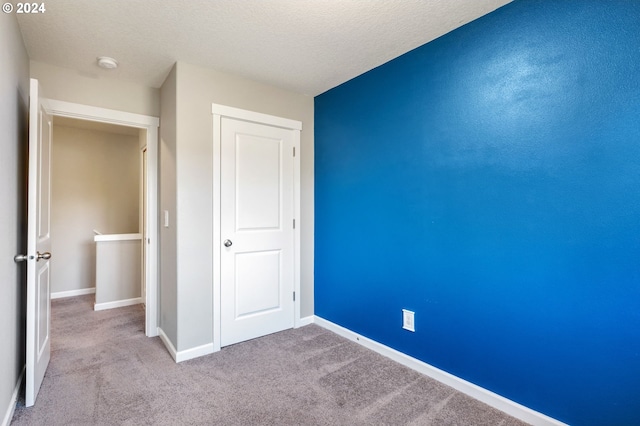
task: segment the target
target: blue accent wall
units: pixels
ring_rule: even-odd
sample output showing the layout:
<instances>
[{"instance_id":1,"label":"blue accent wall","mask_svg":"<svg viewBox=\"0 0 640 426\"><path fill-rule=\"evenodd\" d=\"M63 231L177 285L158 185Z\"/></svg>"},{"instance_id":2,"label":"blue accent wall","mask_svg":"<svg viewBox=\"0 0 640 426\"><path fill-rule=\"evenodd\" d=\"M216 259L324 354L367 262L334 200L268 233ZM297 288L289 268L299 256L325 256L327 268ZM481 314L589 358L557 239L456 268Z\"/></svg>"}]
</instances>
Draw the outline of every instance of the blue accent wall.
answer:
<instances>
[{"instance_id":1,"label":"blue accent wall","mask_svg":"<svg viewBox=\"0 0 640 426\"><path fill-rule=\"evenodd\" d=\"M519 0L329 91L315 98L315 314L550 416L575 425L640 425L640 2L629 0ZM401 308L415 310L415 334L401 329Z\"/></svg>"}]
</instances>

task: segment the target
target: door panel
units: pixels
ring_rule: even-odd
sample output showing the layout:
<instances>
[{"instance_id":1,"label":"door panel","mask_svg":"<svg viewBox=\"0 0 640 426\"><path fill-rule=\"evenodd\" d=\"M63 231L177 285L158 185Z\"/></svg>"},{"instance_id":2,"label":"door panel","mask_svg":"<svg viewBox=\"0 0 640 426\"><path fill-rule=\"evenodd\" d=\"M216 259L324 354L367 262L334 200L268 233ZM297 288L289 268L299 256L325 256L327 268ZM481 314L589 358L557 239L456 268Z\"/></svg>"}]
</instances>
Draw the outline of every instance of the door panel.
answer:
<instances>
[{"instance_id":1,"label":"door panel","mask_svg":"<svg viewBox=\"0 0 640 426\"><path fill-rule=\"evenodd\" d=\"M236 254L235 258L236 302L236 319L241 319L248 316L268 313L281 308L281 291L280 287L281 265L281 250L276 250Z\"/></svg>"},{"instance_id":2,"label":"door panel","mask_svg":"<svg viewBox=\"0 0 640 426\"><path fill-rule=\"evenodd\" d=\"M282 154L282 140L250 135L236 134L236 215L237 231L244 231L262 229L276 229L280 228L281 213L280 208L282 193L280 158Z\"/></svg>"},{"instance_id":3,"label":"door panel","mask_svg":"<svg viewBox=\"0 0 640 426\"><path fill-rule=\"evenodd\" d=\"M37 179L38 185L37 191L38 195L37 214L38 218L37 233L38 244L42 243L46 244L50 237L51 187L50 189L51 165L52 123L52 118L46 111L42 105L39 105L39 124L40 140L38 146L38 175Z\"/></svg>"},{"instance_id":4,"label":"door panel","mask_svg":"<svg viewBox=\"0 0 640 426\"><path fill-rule=\"evenodd\" d=\"M293 216L294 212L293 183L293 131L275 127L222 117L221 128L221 238L231 244L221 248L221 346L228 345L293 327L294 321L294 249Z\"/></svg>"},{"instance_id":5,"label":"door panel","mask_svg":"<svg viewBox=\"0 0 640 426\"><path fill-rule=\"evenodd\" d=\"M38 321L37 338L37 350L38 358L42 357L43 351L47 348L49 337L49 328L50 308L49 303L50 285L50 269L48 264L38 271L37 283L38 303L37 312L43 313L39 317Z\"/></svg>"},{"instance_id":6,"label":"door panel","mask_svg":"<svg viewBox=\"0 0 640 426\"><path fill-rule=\"evenodd\" d=\"M50 229L51 195L50 175L51 167L52 118L46 111L40 98L38 81L32 78L30 91L29 158L28 196L27 266L27 332L25 406L30 406L34 404L50 359L50 285L50 254L51 242Z\"/></svg>"}]
</instances>

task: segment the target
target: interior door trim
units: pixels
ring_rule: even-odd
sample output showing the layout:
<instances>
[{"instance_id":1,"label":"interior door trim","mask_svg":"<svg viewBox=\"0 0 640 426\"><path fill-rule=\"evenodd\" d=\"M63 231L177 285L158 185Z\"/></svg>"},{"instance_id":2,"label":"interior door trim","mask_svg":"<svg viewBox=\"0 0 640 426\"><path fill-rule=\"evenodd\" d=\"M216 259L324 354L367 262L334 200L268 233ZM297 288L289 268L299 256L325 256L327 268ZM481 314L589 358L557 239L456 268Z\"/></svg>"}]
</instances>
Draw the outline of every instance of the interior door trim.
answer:
<instances>
[{"instance_id":1,"label":"interior door trim","mask_svg":"<svg viewBox=\"0 0 640 426\"><path fill-rule=\"evenodd\" d=\"M50 99L45 99L44 104L48 113L54 116L59 116L112 124L142 129L146 129L147 165L147 200L148 206L147 215L147 249L145 262L147 271L146 278L146 302L145 334L149 337L158 336L158 252L159 248L158 211L158 136L159 118L155 117L115 110Z\"/></svg>"}]
</instances>

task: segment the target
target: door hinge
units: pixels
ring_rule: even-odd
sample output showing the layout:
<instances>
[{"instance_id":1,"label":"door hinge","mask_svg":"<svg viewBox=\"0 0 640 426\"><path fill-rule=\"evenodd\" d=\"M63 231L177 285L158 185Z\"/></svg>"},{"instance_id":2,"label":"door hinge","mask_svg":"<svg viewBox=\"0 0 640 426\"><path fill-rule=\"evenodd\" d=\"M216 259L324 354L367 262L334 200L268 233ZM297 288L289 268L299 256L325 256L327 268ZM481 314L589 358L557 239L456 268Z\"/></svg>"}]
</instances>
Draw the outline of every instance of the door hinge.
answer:
<instances>
[{"instance_id":1,"label":"door hinge","mask_svg":"<svg viewBox=\"0 0 640 426\"><path fill-rule=\"evenodd\" d=\"M296 155L296 149L297 148L293 147L293 157L297 156Z\"/></svg>"},{"instance_id":2,"label":"door hinge","mask_svg":"<svg viewBox=\"0 0 640 426\"><path fill-rule=\"evenodd\" d=\"M293 229L297 228L296 227L296 223L294 218L293 220Z\"/></svg>"},{"instance_id":3,"label":"door hinge","mask_svg":"<svg viewBox=\"0 0 640 426\"><path fill-rule=\"evenodd\" d=\"M296 294L295 296L295 290L293 293L293 301L295 302L296 299L295 298Z\"/></svg>"}]
</instances>

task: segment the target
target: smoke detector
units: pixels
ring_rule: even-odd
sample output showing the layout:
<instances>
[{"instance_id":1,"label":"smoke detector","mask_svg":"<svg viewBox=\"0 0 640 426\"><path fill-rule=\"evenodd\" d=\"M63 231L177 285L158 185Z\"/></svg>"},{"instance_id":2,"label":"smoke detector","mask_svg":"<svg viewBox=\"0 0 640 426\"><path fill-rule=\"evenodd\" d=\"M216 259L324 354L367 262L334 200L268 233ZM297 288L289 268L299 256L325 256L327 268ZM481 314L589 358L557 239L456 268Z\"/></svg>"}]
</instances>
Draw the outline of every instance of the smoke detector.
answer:
<instances>
[{"instance_id":1,"label":"smoke detector","mask_svg":"<svg viewBox=\"0 0 640 426\"><path fill-rule=\"evenodd\" d=\"M109 69L114 69L118 67L118 62L114 59L110 57L103 56L97 58L97 63L100 68L106 69L111 70Z\"/></svg>"}]
</instances>

